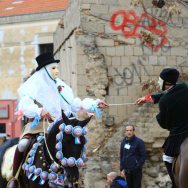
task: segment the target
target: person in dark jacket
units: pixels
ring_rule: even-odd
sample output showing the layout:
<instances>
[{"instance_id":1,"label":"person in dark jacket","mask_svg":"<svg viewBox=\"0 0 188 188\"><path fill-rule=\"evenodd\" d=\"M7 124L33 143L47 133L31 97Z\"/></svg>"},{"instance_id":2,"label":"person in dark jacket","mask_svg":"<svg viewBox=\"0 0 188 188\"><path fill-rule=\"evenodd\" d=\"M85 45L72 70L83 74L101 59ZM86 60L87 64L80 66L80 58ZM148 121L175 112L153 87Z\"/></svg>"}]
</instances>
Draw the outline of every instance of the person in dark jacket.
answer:
<instances>
[{"instance_id":1,"label":"person in dark jacket","mask_svg":"<svg viewBox=\"0 0 188 188\"><path fill-rule=\"evenodd\" d=\"M147 156L146 154L145 145L142 139L141 139L136 136L135 135L135 129L133 125L128 124L125 128L125 138L122 140L120 150L120 171L125 174L128 186L128 188L141 188L142 174L142 168Z\"/></svg>"},{"instance_id":2,"label":"person in dark jacket","mask_svg":"<svg viewBox=\"0 0 188 188\"><path fill-rule=\"evenodd\" d=\"M176 83L178 79L179 75L179 71L174 68L164 68L160 74L159 81L158 81L160 88L162 92L151 95L152 101L155 103L159 103L159 112L156 117L159 124L162 128L169 130L169 135L166 139L163 145L164 152L163 156L163 160L165 163L168 172L172 181L172 188L176 188L172 172L172 164L174 157L178 156L180 151L180 147L182 143L188 136L188 85L185 83ZM146 97L142 97L136 100L136 104L142 104L147 102Z\"/></svg>"},{"instance_id":3,"label":"person in dark jacket","mask_svg":"<svg viewBox=\"0 0 188 188\"><path fill-rule=\"evenodd\" d=\"M128 188L127 183L127 182L124 177L120 176L118 176L116 172L109 172L111 173L107 174L107 180L110 184L110 188Z\"/></svg>"}]
</instances>

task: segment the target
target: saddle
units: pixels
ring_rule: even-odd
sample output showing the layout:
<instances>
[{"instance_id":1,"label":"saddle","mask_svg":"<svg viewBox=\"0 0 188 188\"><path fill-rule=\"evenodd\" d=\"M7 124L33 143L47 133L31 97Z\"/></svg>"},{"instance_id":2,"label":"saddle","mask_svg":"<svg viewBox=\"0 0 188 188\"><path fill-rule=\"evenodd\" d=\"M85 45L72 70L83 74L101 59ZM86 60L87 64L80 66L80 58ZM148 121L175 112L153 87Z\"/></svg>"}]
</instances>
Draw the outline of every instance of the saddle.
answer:
<instances>
[{"instance_id":1,"label":"saddle","mask_svg":"<svg viewBox=\"0 0 188 188\"><path fill-rule=\"evenodd\" d=\"M13 163L14 155L17 145L15 145L11 147L7 149L7 150L4 155L2 164L1 169L1 173L3 178L4 178L8 181L12 178L13 170Z\"/></svg>"},{"instance_id":2,"label":"saddle","mask_svg":"<svg viewBox=\"0 0 188 188\"><path fill-rule=\"evenodd\" d=\"M5 178L8 182L13 176L13 165L14 157L17 146L17 143L16 145L12 146L6 150L6 151L3 157L3 160L1 168L2 177ZM24 153L22 164L25 161L26 157L32 146L35 142L36 140L36 136L34 136L29 139L29 146ZM20 173L19 171L18 174Z\"/></svg>"}]
</instances>

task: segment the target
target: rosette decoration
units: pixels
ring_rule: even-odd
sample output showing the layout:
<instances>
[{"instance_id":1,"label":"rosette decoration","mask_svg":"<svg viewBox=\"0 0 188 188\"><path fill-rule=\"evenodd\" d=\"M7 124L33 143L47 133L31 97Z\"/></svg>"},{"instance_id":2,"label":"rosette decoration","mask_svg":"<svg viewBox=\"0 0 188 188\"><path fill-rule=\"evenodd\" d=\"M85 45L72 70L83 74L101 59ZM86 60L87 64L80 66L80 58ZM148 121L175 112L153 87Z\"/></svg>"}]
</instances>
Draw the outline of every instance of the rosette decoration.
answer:
<instances>
[{"instance_id":1,"label":"rosette decoration","mask_svg":"<svg viewBox=\"0 0 188 188\"><path fill-rule=\"evenodd\" d=\"M86 157L85 153L86 151L86 147L87 139L86 135L88 131L86 127L77 126L73 126L69 124L68 125L64 123L63 123L59 125L59 129L55 137L56 138L56 142L55 147L56 151L55 156L58 160L58 164L54 162L54 159L51 164L48 163L45 158L43 146L44 146L44 136L38 136L37 138L37 142L34 144L29 152L28 156L26 160L22 166L22 169L25 171L27 178L33 181L38 181L41 186L44 185L48 180L49 187L60 188L60 187L64 187L66 179L66 171L64 170L62 171L63 167L72 167L76 166L76 167L80 168L84 166L84 161ZM80 136L81 137L82 135L85 139L85 143L83 147L81 152L81 156L77 159L74 157L70 157L66 158L63 153L63 147L62 143L65 135L63 134L67 134L72 135L75 142L75 144L81 144ZM41 160L43 161L42 166L46 168L43 169L40 165L40 168L34 164L36 153L39 154ZM51 123L48 128L48 131L52 130L51 129L55 124L56 123Z\"/></svg>"},{"instance_id":2,"label":"rosette decoration","mask_svg":"<svg viewBox=\"0 0 188 188\"><path fill-rule=\"evenodd\" d=\"M88 130L87 129L86 127L77 126L73 127L72 125L67 125L64 123L62 123L59 127L60 132L56 135L56 142L57 140L56 147L57 151L56 153L56 157L59 161L60 160L62 166L67 167L67 166L72 167L76 165L79 169L80 168L84 166L84 161L86 157L85 154L86 149L86 145L83 146L81 158L75 159L74 157L70 157L68 158L64 157L62 150L62 147L63 133L70 134L75 138L75 144L80 144L80 136L84 136L85 138L85 142L87 142L87 139L85 135L86 135Z\"/></svg>"},{"instance_id":3,"label":"rosette decoration","mask_svg":"<svg viewBox=\"0 0 188 188\"><path fill-rule=\"evenodd\" d=\"M47 180L48 182L50 187L59 188L64 186L64 180L66 179L65 174L59 174L58 171L59 170L58 166L54 163L53 162L50 166L50 168L51 169L47 170L51 172L47 172L45 169L43 172L42 168L38 168L34 165L33 164L35 157L35 155L37 151L39 146L41 146L41 143L44 142L44 136L38 136L37 141L37 143L35 143L29 153L29 156L25 162L22 166L22 168L26 173L27 177L33 181L34 181L39 178L39 185L44 185ZM62 144L60 143L57 144L57 149L58 149L62 148ZM62 140L62 134L58 134L60 135L56 137Z\"/></svg>"}]
</instances>

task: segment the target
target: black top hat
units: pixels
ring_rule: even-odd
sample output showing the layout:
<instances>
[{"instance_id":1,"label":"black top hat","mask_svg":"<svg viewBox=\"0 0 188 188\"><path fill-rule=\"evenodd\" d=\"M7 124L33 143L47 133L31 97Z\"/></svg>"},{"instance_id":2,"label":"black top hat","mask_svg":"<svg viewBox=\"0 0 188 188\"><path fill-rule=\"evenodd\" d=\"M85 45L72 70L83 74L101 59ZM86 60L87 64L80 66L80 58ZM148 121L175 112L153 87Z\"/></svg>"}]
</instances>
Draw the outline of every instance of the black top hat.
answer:
<instances>
[{"instance_id":1,"label":"black top hat","mask_svg":"<svg viewBox=\"0 0 188 188\"><path fill-rule=\"evenodd\" d=\"M58 63L61 61L59 60L55 60L53 54L49 52L42 54L36 57L36 60L38 64L38 68L37 66L36 71L40 70L41 68L47 65L55 62Z\"/></svg>"},{"instance_id":2,"label":"black top hat","mask_svg":"<svg viewBox=\"0 0 188 188\"><path fill-rule=\"evenodd\" d=\"M164 68L160 74L161 79L162 79L166 82L168 82L174 85L175 85L178 79L179 75L179 71L177 69L173 68L165 68L165 70Z\"/></svg>"}]
</instances>

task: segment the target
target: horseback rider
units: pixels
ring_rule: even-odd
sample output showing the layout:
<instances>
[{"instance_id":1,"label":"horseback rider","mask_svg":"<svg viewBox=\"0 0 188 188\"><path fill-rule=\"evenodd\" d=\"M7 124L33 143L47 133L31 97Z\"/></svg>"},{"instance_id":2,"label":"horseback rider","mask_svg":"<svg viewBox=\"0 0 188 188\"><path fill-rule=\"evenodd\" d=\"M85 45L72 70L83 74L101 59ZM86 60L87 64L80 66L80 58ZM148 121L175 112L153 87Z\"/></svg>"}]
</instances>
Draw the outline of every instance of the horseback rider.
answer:
<instances>
[{"instance_id":1,"label":"horseback rider","mask_svg":"<svg viewBox=\"0 0 188 188\"><path fill-rule=\"evenodd\" d=\"M176 83L178 79L179 75L179 71L174 68L164 68L160 74L159 81L158 81L160 88L163 91L160 93L156 93L150 96L151 100L155 103L159 103L159 112L156 118L160 126L165 129L169 130L169 135L166 139L163 145L164 154L163 155L163 160L165 163L167 170L172 181L172 188L176 188L173 176L172 169L173 158L178 156L180 151L180 147L182 143L188 136L188 114L187 116L188 108L188 85L185 83ZM148 96L146 97L142 97L136 100L136 104L142 104L148 101Z\"/></svg>"},{"instance_id":2,"label":"horseback rider","mask_svg":"<svg viewBox=\"0 0 188 188\"><path fill-rule=\"evenodd\" d=\"M18 105L18 109L17 114L24 115L27 119L27 123L25 127L24 131L20 137L20 140L16 149L13 164L13 178L8 182L7 188L18 188L18 181L15 177L23 161L24 153L28 147L30 143L29 139L32 135L44 132L43 127L42 121L48 120L50 122L60 119L62 114L62 109L67 116L73 115L80 110L83 109L89 112L99 111L107 107L107 104L103 101L99 99L94 100L94 99L87 98L83 100L74 97L72 89L60 79L58 77L58 64L61 60L55 60L52 53L45 53L36 57L36 59L38 66L35 73L33 74L19 87L18 92L20 99Z\"/></svg>"}]
</instances>

